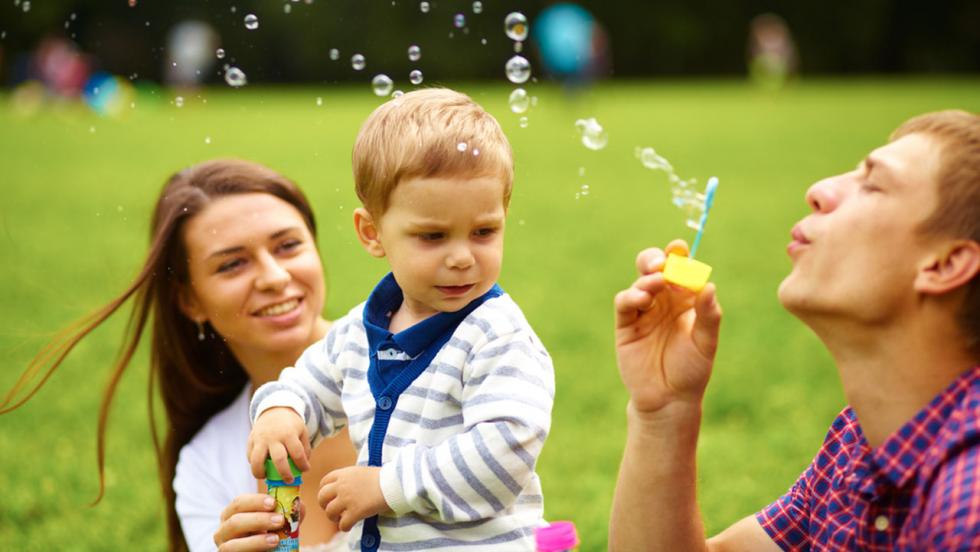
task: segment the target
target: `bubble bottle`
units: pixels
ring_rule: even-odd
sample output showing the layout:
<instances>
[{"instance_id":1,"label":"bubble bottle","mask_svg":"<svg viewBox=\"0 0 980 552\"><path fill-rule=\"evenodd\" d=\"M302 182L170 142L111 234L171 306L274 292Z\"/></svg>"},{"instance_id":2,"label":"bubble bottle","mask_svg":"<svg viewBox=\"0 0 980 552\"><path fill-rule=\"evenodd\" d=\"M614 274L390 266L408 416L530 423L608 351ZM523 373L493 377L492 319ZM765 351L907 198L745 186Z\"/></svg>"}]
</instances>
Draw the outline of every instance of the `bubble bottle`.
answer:
<instances>
[{"instance_id":1,"label":"bubble bottle","mask_svg":"<svg viewBox=\"0 0 980 552\"><path fill-rule=\"evenodd\" d=\"M570 521L557 521L535 529L536 548L537 552L568 552L575 551L580 543L574 523Z\"/></svg>"},{"instance_id":2,"label":"bubble bottle","mask_svg":"<svg viewBox=\"0 0 980 552\"><path fill-rule=\"evenodd\" d=\"M294 478L292 483L287 484L277 470L271 459L267 458L265 465L267 492L276 502L274 510L285 518L285 524L277 531L280 541L274 552L294 552L299 550L299 528L302 509L299 493L302 482L301 472L297 468L291 459L289 459L290 469Z\"/></svg>"}]
</instances>

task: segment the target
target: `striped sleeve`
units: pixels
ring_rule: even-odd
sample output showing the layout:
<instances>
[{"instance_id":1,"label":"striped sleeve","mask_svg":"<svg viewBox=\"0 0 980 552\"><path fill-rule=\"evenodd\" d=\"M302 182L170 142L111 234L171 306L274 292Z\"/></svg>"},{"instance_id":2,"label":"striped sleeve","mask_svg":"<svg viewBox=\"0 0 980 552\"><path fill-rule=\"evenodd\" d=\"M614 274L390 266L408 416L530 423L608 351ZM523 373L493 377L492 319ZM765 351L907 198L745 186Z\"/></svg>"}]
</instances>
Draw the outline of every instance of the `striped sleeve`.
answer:
<instances>
[{"instance_id":1,"label":"striped sleeve","mask_svg":"<svg viewBox=\"0 0 980 552\"><path fill-rule=\"evenodd\" d=\"M337 321L325 338L315 343L306 350L297 361L295 366L283 369L278 380L267 383L257 390L250 403L250 415L253 423L262 412L274 407L289 407L301 415L305 423L313 448L323 439L331 436L347 425L347 419L341 400L343 386L341 372L337 366L339 351L342 347L343 336L349 332L350 325Z\"/></svg>"},{"instance_id":2,"label":"striped sleeve","mask_svg":"<svg viewBox=\"0 0 980 552\"><path fill-rule=\"evenodd\" d=\"M535 464L550 429L550 417L554 395L554 378L551 360L529 329L512 332L489 341L473 352L463 370L462 409L462 431L435 446L413 443L400 448L395 458L382 465L381 484L386 501L396 514L402 515L412 511L447 522L474 521L492 517L511 506L534 476Z\"/></svg>"}]
</instances>

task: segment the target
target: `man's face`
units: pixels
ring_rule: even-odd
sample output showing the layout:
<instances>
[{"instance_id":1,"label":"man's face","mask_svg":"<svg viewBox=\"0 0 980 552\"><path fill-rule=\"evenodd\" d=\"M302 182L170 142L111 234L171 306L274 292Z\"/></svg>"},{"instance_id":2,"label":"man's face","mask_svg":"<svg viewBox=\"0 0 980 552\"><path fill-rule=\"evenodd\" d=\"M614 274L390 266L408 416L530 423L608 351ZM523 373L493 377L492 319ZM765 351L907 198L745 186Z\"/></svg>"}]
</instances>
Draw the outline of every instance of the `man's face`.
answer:
<instances>
[{"instance_id":1,"label":"man's face","mask_svg":"<svg viewBox=\"0 0 980 552\"><path fill-rule=\"evenodd\" d=\"M446 178L415 178L401 182L391 194L389 207L377 222L378 237L396 280L404 294L403 308L408 309L409 319L420 320L439 312L455 312L488 291L498 279L502 263L505 214L503 181L496 177L480 177L468 179Z\"/></svg>"},{"instance_id":2,"label":"man's face","mask_svg":"<svg viewBox=\"0 0 980 552\"><path fill-rule=\"evenodd\" d=\"M779 288L779 299L785 307L805 321L826 316L840 317L872 323L889 319L903 306L915 300L914 278L929 256L929 239L916 230L937 206L937 176L940 160L940 148L931 138L920 134L911 134L876 149L852 171L816 182L807 192L806 199L813 211L793 228L788 251L794 266Z\"/></svg>"}]
</instances>

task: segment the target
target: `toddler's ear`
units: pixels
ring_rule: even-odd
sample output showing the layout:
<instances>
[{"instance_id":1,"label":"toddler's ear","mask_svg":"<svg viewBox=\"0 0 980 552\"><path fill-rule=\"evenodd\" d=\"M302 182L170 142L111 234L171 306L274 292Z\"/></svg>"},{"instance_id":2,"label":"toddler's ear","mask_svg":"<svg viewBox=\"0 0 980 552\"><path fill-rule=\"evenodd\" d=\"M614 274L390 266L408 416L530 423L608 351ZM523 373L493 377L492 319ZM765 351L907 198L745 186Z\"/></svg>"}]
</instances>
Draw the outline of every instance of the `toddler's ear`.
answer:
<instances>
[{"instance_id":1,"label":"toddler's ear","mask_svg":"<svg viewBox=\"0 0 980 552\"><path fill-rule=\"evenodd\" d=\"M358 238L368 253L375 257L380 258L385 256L385 252L379 238L380 237L377 224L372 216L365 208L361 207L354 210L354 225Z\"/></svg>"}]
</instances>

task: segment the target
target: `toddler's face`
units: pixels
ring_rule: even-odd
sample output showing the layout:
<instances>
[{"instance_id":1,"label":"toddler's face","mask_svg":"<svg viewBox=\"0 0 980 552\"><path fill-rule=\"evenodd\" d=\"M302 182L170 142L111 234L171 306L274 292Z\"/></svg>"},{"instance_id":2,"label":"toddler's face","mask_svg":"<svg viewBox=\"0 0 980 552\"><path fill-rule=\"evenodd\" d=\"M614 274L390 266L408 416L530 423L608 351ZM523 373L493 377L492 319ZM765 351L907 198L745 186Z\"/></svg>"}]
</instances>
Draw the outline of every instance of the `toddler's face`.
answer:
<instances>
[{"instance_id":1,"label":"toddler's face","mask_svg":"<svg viewBox=\"0 0 980 552\"><path fill-rule=\"evenodd\" d=\"M455 312L488 291L498 279L502 262L505 219L504 182L498 177L464 178L416 178L403 181L392 192L388 209L378 220L378 236L394 275L405 296L403 307L417 321L439 312Z\"/></svg>"}]
</instances>

